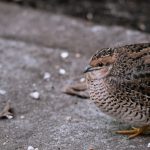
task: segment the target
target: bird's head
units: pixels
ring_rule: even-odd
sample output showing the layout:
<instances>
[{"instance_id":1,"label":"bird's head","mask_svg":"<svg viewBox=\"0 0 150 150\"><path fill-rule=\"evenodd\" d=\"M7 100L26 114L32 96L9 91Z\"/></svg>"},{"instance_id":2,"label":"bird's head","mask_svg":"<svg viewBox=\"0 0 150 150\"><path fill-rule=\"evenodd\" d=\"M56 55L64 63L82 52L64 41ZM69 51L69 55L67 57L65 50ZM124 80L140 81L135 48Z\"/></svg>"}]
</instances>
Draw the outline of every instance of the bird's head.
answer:
<instances>
[{"instance_id":1,"label":"bird's head","mask_svg":"<svg viewBox=\"0 0 150 150\"><path fill-rule=\"evenodd\" d=\"M106 77L110 72L112 68L114 63L116 60L116 54L114 53L114 49L109 48L105 48L105 49L100 50L95 53L90 60L89 65L85 68L84 73L86 73L87 80L88 79L90 80L95 79L100 79Z\"/></svg>"}]
</instances>

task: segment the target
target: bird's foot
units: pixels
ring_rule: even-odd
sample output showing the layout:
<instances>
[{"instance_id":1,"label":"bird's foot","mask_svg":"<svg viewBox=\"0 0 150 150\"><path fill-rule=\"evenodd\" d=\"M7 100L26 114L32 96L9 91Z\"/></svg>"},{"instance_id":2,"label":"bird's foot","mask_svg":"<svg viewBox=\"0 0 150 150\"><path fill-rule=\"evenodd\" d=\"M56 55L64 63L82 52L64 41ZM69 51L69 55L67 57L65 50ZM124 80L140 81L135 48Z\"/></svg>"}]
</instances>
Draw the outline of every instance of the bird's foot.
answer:
<instances>
[{"instance_id":1,"label":"bird's foot","mask_svg":"<svg viewBox=\"0 0 150 150\"><path fill-rule=\"evenodd\" d=\"M145 127L138 128L132 127L132 129L130 130L126 130L116 131L117 134L124 134L127 135L125 134L129 135L129 139L133 138L143 133L148 130L150 130L148 128L150 127L147 126L143 126Z\"/></svg>"}]
</instances>

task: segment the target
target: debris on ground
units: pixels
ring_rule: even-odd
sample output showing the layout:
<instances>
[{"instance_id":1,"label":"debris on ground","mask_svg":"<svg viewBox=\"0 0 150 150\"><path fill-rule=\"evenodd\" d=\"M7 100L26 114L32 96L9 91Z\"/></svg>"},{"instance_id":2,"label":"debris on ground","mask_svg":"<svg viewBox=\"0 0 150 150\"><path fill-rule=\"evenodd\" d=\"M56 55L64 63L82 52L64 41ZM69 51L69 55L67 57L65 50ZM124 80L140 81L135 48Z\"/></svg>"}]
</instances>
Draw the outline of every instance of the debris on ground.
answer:
<instances>
[{"instance_id":1,"label":"debris on ground","mask_svg":"<svg viewBox=\"0 0 150 150\"><path fill-rule=\"evenodd\" d=\"M59 69L59 74L61 75L65 75L66 74L66 70L62 68Z\"/></svg>"},{"instance_id":2,"label":"debris on ground","mask_svg":"<svg viewBox=\"0 0 150 150\"><path fill-rule=\"evenodd\" d=\"M64 119L67 119L65 120L69 122L73 119L72 118L71 116L68 116Z\"/></svg>"},{"instance_id":3,"label":"debris on ground","mask_svg":"<svg viewBox=\"0 0 150 150\"><path fill-rule=\"evenodd\" d=\"M22 115L21 114L20 119L24 119L25 117L26 116Z\"/></svg>"},{"instance_id":4,"label":"debris on ground","mask_svg":"<svg viewBox=\"0 0 150 150\"><path fill-rule=\"evenodd\" d=\"M148 143L147 147L149 147L150 149L150 143Z\"/></svg>"},{"instance_id":5,"label":"debris on ground","mask_svg":"<svg viewBox=\"0 0 150 150\"><path fill-rule=\"evenodd\" d=\"M30 97L37 100L40 99L40 93L36 91L31 93L30 92Z\"/></svg>"},{"instance_id":6,"label":"debris on ground","mask_svg":"<svg viewBox=\"0 0 150 150\"><path fill-rule=\"evenodd\" d=\"M6 93L6 91L1 89L0 90L0 95L5 95Z\"/></svg>"},{"instance_id":7,"label":"debris on ground","mask_svg":"<svg viewBox=\"0 0 150 150\"><path fill-rule=\"evenodd\" d=\"M88 150L95 150L90 146Z\"/></svg>"},{"instance_id":8,"label":"debris on ground","mask_svg":"<svg viewBox=\"0 0 150 150\"><path fill-rule=\"evenodd\" d=\"M60 58L66 59L69 55L69 53L67 52L62 52L60 56L62 57Z\"/></svg>"},{"instance_id":9,"label":"debris on ground","mask_svg":"<svg viewBox=\"0 0 150 150\"><path fill-rule=\"evenodd\" d=\"M27 150L40 150L37 148L32 147L34 146L28 146Z\"/></svg>"},{"instance_id":10,"label":"debris on ground","mask_svg":"<svg viewBox=\"0 0 150 150\"><path fill-rule=\"evenodd\" d=\"M76 53L75 56L76 58L80 58L81 56L81 54L80 53Z\"/></svg>"},{"instance_id":11,"label":"debris on ground","mask_svg":"<svg viewBox=\"0 0 150 150\"><path fill-rule=\"evenodd\" d=\"M14 113L13 115L12 110L10 106L10 102L8 101L6 104L6 105L2 111L0 113L0 119L4 118L11 119L14 117Z\"/></svg>"},{"instance_id":12,"label":"debris on ground","mask_svg":"<svg viewBox=\"0 0 150 150\"><path fill-rule=\"evenodd\" d=\"M51 76L52 75L48 72L45 72L43 78L43 79L47 81L50 80Z\"/></svg>"}]
</instances>

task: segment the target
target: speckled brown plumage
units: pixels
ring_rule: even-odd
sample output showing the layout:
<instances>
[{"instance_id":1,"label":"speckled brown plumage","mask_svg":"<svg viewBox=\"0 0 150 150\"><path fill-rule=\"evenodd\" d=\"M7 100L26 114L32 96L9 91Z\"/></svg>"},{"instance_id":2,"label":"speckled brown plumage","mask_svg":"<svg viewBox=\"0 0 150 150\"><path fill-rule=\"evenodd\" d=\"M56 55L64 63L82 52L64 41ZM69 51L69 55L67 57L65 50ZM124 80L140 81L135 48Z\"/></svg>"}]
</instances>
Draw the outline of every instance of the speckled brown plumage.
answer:
<instances>
[{"instance_id":1,"label":"speckled brown plumage","mask_svg":"<svg viewBox=\"0 0 150 150\"><path fill-rule=\"evenodd\" d=\"M130 137L134 137L143 132L150 126L150 43L142 43L140 44L128 45L116 48L107 48L97 51L91 59L89 65L85 71L86 72L87 84L89 91L91 100L105 113L120 120L139 127L140 128L135 128L129 131L119 131L116 133L131 134Z\"/></svg>"}]
</instances>

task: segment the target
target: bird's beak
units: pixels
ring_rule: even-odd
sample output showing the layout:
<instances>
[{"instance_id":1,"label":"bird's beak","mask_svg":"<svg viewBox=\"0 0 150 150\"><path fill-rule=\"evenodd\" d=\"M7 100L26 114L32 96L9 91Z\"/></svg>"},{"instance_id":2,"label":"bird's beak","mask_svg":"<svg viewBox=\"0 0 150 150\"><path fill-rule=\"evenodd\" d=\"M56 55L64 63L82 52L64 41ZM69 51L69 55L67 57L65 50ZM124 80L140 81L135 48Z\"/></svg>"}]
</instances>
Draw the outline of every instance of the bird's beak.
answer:
<instances>
[{"instance_id":1,"label":"bird's beak","mask_svg":"<svg viewBox=\"0 0 150 150\"><path fill-rule=\"evenodd\" d=\"M104 67L98 67L100 66L96 67L95 67L88 65L85 69L83 73L92 72L90 71L99 70Z\"/></svg>"},{"instance_id":2,"label":"bird's beak","mask_svg":"<svg viewBox=\"0 0 150 150\"><path fill-rule=\"evenodd\" d=\"M89 65L87 66L85 67L87 68L85 68L83 73L85 73L89 72L93 70L93 67Z\"/></svg>"}]
</instances>

